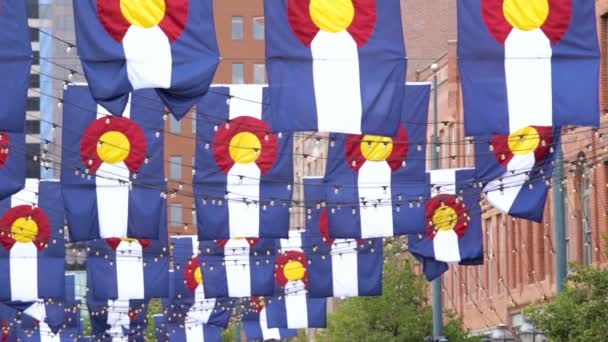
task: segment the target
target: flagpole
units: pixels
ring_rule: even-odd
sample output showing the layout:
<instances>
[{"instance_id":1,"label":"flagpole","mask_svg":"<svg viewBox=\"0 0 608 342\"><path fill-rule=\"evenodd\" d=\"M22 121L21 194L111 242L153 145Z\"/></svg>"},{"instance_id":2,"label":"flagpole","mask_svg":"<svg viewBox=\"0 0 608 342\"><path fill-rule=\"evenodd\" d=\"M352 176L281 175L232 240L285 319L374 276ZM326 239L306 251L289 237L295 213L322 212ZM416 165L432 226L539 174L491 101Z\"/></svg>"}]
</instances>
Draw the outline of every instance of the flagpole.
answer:
<instances>
[{"instance_id":1,"label":"flagpole","mask_svg":"<svg viewBox=\"0 0 608 342\"><path fill-rule=\"evenodd\" d=\"M565 200L562 181L563 177L563 152L560 138L560 143L555 145L555 152L556 154L554 170L553 188L554 212L553 211L556 248L555 246L556 258L556 284L557 292L560 293L565 287L565 281L567 274L566 236Z\"/></svg>"},{"instance_id":2,"label":"flagpole","mask_svg":"<svg viewBox=\"0 0 608 342\"><path fill-rule=\"evenodd\" d=\"M443 334L442 303L442 277L440 276L434 280L432 284L433 292L433 305L432 309L433 313L433 337L434 341L439 341ZM433 101L434 119L433 126L434 132L432 142L432 153L433 169L439 169L439 152L438 148L439 144L438 131L438 81L437 72L439 68L438 64L435 63L431 65L431 70L433 73Z\"/></svg>"}]
</instances>

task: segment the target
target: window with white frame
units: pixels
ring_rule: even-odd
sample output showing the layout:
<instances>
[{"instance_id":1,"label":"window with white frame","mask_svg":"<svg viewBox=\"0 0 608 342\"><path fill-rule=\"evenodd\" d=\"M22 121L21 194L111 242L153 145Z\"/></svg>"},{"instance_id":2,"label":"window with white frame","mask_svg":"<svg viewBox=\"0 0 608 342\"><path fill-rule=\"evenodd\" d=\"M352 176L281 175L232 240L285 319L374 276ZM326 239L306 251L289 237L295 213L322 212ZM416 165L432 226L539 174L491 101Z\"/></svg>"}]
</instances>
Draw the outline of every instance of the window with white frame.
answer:
<instances>
[{"instance_id":1,"label":"window with white frame","mask_svg":"<svg viewBox=\"0 0 608 342\"><path fill-rule=\"evenodd\" d=\"M253 39L256 40L264 40L265 38L265 22L264 17L254 17L253 20Z\"/></svg>"},{"instance_id":2,"label":"window with white frame","mask_svg":"<svg viewBox=\"0 0 608 342\"><path fill-rule=\"evenodd\" d=\"M232 40L241 40L245 37L244 36L243 17L241 16L233 16L232 19Z\"/></svg>"}]
</instances>

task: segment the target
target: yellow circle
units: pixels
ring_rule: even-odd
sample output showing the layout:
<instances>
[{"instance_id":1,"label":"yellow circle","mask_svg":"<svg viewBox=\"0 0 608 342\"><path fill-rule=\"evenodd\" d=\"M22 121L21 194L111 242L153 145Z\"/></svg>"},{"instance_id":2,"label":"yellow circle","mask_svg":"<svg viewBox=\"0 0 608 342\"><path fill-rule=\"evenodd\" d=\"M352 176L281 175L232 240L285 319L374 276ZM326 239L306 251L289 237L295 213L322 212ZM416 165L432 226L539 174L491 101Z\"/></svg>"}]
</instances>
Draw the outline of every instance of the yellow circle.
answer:
<instances>
[{"instance_id":1,"label":"yellow circle","mask_svg":"<svg viewBox=\"0 0 608 342\"><path fill-rule=\"evenodd\" d=\"M145 28L150 28L159 24L164 18L166 11L166 7L165 0L120 0L120 8L123 15L126 20L133 25Z\"/></svg>"},{"instance_id":2,"label":"yellow circle","mask_svg":"<svg viewBox=\"0 0 608 342\"><path fill-rule=\"evenodd\" d=\"M248 164L256 161L259 157L261 153L261 142L255 134L248 132L242 132L237 134L231 139L230 143L229 152L232 159L236 162L242 164Z\"/></svg>"},{"instance_id":3,"label":"yellow circle","mask_svg":"<svg viewBox=\"0 0 608 342\"><path fill-rule=\"evenodd\" d=\"M542 26L545 22L549 14L549 5L548 0L505 0L503 3L503 10L506 20L514 27L524 31L528 31L536 29Z\"/></svg>"},{"instance_id":4,"label":"yellow circle","mask_svg":"<svg viewBox=\"0 0 608 342\"><path fill-rule=\"evenodd\" d=\"M509 148L513 154L518 155L526 155L534 152L540 143L540 137L537 130L534 127L528 126L513 133L509 135L508 142Z\"/></svg>"},{"instance_id":5,"label":"yellow circle","mask_svg":"<svg viewBox=\"0 0 608 342\"><path fill-rule=\"evenodd\" d=\"M363 138L360 146L361 152L366 159L372 161L383 161L387 159L391 154L393 150L393 142L391 138L387 137L371 135L365 135Z\"/></svg>"},{"instance_id":6,"label":"yellow circle","mask_svg":"<svg viewBox=\"0 0 608 342\"><path fill-rule=\"evenodd\" d=\"M283 270L285 277L290 281L295 281L303 279L306 272L306 270L302 263L298 261L293 261L293 260L286 263Z\"/></svg>"},{"instance_id":7,"label":"yellow circle","mask_svg":"<svg viewBox=\"0 0 608 342\"><path fill-rule=\"evenodd\" d=\"M197 267L194 273L194 278L196 282L200 285L204 284L203 283L203 280L201 268L199 267Z\"/></svg>"},{"instance_id":8,"label":"yellow circle","mask_svg":"<svg viewBox=\"0 0 608 342\"><path fill-rule=\"evenodd\" d=\"M315 25L324 31L334 33L342 31L348 28L351 24L355 15L355 9L352 0L311 0L309 8L310 16Z\"/></svg>"},{"instance_id":9,"label":"yellow circle","mask_svg":"<svg viewBox=\"0 0 608 342\"><path fill-rule=\"evenodd\" d=\"M448 231L453 230L456 225L458 217L457 212L452 208L448 206L443 205L436 210L432 217L432 221L436 229L443 231Z\"/></svg>"},{"instance_id":10,"label":"yellow circle","mask_svg":"<svg viewBox=\"0 0 608 342\"><path fill-rule=\"evenodd\" d=\"M18 218L13 224L11 228L12 238L18 242L25 243L33 242L36 238L38 233L38 226L36 222L32 219L24 218Z\"/></svg>"},{"instance_id":11,"label":"yellow circle","mask_svg":"<svg viewBox=\"0 0 608 342\"><path fill-rule=\"evenodd\" d=\"M100 159L109 164L116 164L122 162L128 157L130 150L130 141L123 133L115 131L111 131L102 135L99 140L97 150Z\"/></svg>"}]
</instances>

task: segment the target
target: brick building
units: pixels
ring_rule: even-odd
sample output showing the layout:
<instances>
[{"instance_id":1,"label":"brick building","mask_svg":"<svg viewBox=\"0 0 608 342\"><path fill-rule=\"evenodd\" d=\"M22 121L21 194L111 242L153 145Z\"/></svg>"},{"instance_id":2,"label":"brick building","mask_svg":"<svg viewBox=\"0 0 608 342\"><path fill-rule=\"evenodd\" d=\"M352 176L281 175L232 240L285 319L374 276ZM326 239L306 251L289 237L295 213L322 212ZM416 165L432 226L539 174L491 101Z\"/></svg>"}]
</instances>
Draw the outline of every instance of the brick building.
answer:
<instances>
[{"instance_id":1,"label":"brick building","mask_svg":"<svg viewBox=\"0 0 608 342\"><path fill-rule=\"evenodd\" d=\"M485 265L476 267L452 267L443 278L444 309L452 309L462 316L466 327L482 334L502 322L512 326L514 333L525 320L521 311L529 304L548 300L556 294L555 246L553 218L553 197L551 189L542 224L511 218L485 205L483 219ZM607 122L608 91L608 0L597 0L596 5L600 46L602 50L602 63L600 84L602 125L599 131L587 128L563 129L564 169L566 178L562 183L565 196L567 225L566 229L568 261L598 267L607 263L606 244L602 237L608 230L608 210L606 184L608 180L608 166L603 153L607 147L603 137L608 131L605 127ZM441 149L440 158L440 168L474 166L474 146L466 142L463 130L463 112L459 73L457 63L457 41L450 40L445 54L435 62L439 65L437 90ZM429 62L415 72L414 77L418 80L432 81L433 77Z\"/></svg>"}]
</instances>

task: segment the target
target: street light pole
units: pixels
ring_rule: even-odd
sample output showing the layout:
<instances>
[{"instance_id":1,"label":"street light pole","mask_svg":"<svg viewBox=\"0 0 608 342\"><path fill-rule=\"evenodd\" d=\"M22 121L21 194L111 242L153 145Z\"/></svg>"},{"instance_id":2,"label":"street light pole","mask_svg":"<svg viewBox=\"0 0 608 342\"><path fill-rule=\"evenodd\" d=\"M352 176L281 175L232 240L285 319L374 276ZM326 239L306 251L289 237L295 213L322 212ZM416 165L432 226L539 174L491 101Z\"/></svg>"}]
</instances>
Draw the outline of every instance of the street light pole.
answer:
<instances>
[{"instance_id":1,"label":"street light pole","mask_svg":"<svg viewBox=\"0 0 608 342\"><path fill-rule=\"evenodd\" d=\"M563 153L560 139L560 143L555 145L555 150L556 156L555 160L553 188L554 210L553 216L554 216L555 235L556 247L556 285L558 293L562 292L565 287L565 283L567 274L566 236L565 200L562 181L563 177Z\"/></svg>"},{"instance_id":2,"label":"street light pole","mask_svg":"<svg viewBox=\"0 0 608 342\"><path fill-rule=\"evenodd\" d=\"M434 280L432 285L433 291L433 333L435 341L439 341L443 335L442 301L442 277L440 276ZM438 131L438 81L437 72L439 68L438 64L435 63L431 65L431 70L433 73L433 100L434 120L433 124L434 130L432 141L432 151L433 169L439 169L439 153L438 148L439 144Z\"/></svg>"}]
</instances>

